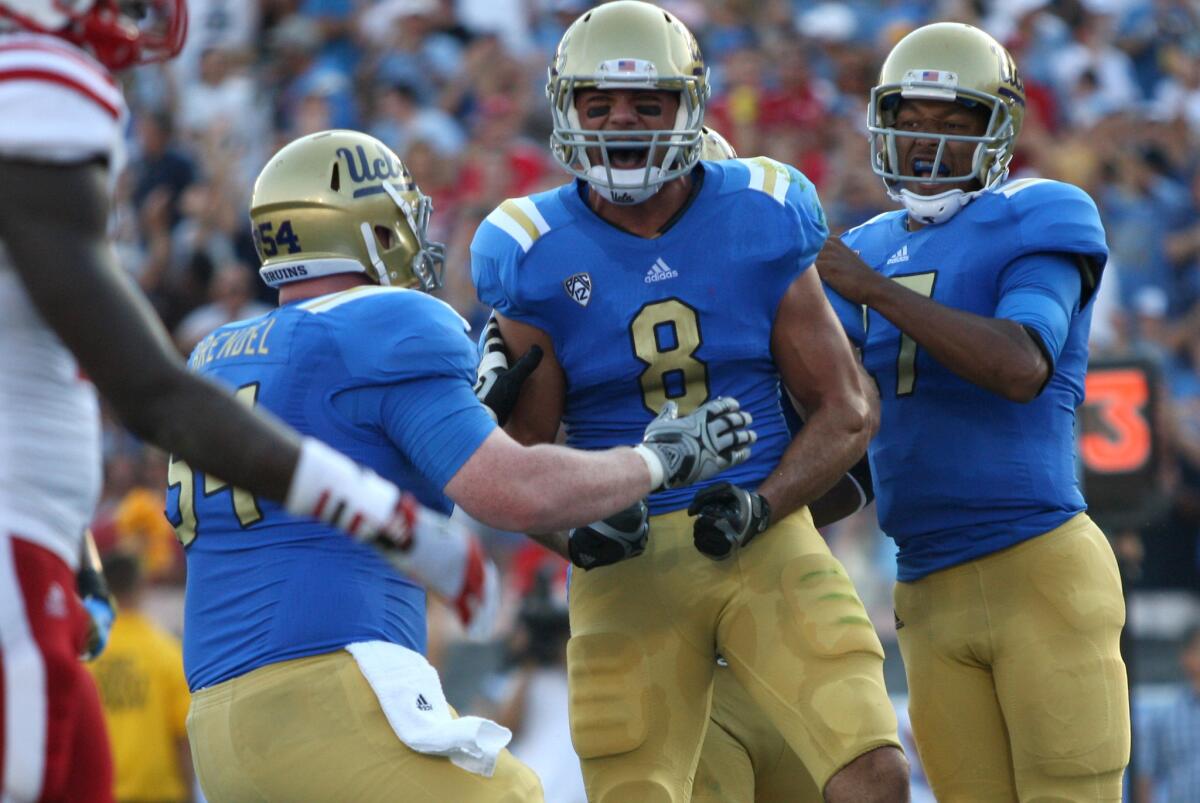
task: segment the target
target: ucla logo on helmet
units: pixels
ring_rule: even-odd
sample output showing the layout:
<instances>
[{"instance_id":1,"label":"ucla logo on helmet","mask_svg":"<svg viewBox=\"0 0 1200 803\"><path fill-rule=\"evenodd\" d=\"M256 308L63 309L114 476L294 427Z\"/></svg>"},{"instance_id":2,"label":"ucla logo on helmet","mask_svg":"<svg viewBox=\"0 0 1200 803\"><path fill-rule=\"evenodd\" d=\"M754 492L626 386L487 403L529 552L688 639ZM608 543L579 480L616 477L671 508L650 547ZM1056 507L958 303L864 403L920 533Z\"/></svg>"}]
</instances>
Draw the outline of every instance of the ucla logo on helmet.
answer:
<instances>
[{"instance_id":1,"label":"ucla logo on helmet","mask_svg":"<svg viewBox=\"0 0 1200 803\"><path fill-rule=\"evenodd\" d=\"M411 178L401 163L383 147L376 143L377 158L370 158L363 145L355 145L353 151L345 147L337 148L336 153L345 163L351 182L356 185L368 182L380 182L393 180L397 190L408 191L413 189ZM384 192L381 185L354 190L354 196Z\"/></svg>"},{"instance_id":2,"label":"ucla logo on helmet","mask_svg":"<svg viewBox=\"0 0 1200 803\"><path fill-rule=\"evenodd\" d=\"M584 272L575 274L564 280L563 285L566 292L570 298L586 308L592 293L592 282L588 273Z\"/></svg>"}]
</instances>

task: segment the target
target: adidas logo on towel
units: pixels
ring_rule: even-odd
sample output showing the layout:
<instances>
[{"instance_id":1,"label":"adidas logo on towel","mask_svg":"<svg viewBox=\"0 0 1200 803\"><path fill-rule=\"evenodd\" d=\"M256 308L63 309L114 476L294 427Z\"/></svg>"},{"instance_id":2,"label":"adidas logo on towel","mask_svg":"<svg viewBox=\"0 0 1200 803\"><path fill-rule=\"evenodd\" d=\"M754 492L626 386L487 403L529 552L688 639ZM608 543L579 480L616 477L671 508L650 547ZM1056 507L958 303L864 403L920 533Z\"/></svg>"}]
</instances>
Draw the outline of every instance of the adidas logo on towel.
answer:
<instances>
[{"instance_id":1,"label":"adidas logo on towel","mask_svg":"<svg viewBox=\"0 0 1200 803\"><path fill-rule=\"evenodd\" d=\"M644 278L644 283L652 283L678 277L678 272L668 266L661 257L649 268Z\"/></svg>"},{"instance_id":2,"label":"adidas logo on towel","mask_svg":"<svg viewBox=\"0 0 1200 803\"><path fill-rule=\"evenodd\" d=\"M896 252L887 259L886 264L890 265L909 261L909 257L907 245L906 243Z\"/></svg>"},{"instance_id":3,"label":"adidas logo on towel","mask_svg":"<svg viewBox=\"0 0 1200 803\"><path fill-rule=\"evenodd\" d=\"M422 711L431 711L433 707L422 694L418 694L417 701L416 699L417 708Z\"/></svg>"}]
</instances>

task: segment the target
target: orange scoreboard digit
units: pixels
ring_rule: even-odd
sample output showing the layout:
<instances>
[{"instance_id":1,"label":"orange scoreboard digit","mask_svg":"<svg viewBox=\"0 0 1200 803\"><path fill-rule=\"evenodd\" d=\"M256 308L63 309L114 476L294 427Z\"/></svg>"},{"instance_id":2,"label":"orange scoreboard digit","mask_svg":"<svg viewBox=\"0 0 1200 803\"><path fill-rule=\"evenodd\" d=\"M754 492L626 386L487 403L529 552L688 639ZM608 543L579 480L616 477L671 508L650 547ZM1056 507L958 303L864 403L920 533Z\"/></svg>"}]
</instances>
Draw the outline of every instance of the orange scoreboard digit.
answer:
<instances>
[{"instance_id":1,"label":"orange scoreboard digit","mask_svg":"<svg viewBox=\"0 0 1200 803\"><path fill-rule=\"evenodd\" d=\"M1086 377L1085 398L1080 414L1079 451L1084 491L1090 508L1099 515L1112 514L1134 517L1154 504L1157 497L1159 450L1156 437L1159 375L1155 364L1145 359L1099 360L1091 364Z\"/></svg>"}]
</instances>

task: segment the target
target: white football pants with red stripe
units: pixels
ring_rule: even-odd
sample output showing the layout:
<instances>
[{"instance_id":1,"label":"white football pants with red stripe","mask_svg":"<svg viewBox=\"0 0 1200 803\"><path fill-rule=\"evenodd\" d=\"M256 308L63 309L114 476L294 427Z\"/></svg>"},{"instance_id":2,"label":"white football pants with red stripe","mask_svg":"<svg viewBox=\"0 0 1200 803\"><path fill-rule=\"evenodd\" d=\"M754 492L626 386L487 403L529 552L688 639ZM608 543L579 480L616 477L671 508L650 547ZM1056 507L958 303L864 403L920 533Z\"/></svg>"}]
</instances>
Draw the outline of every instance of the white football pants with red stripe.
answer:
<instances>
[{"instance_id":1,"label":"white football pants with red stripe","mask_svg":"<svg viewBox=\"0 0 1200 803\"><path fill-rule=\"evenodd\" d=\"M8 531L0 521L0 733L0 773L3 803L36 801L107 802L113 799L112 761L100 701L94 681L79 660L87 636L87 616L75 592L75 577L70 567L55 554Z\"/></svg>"}]
</instances>

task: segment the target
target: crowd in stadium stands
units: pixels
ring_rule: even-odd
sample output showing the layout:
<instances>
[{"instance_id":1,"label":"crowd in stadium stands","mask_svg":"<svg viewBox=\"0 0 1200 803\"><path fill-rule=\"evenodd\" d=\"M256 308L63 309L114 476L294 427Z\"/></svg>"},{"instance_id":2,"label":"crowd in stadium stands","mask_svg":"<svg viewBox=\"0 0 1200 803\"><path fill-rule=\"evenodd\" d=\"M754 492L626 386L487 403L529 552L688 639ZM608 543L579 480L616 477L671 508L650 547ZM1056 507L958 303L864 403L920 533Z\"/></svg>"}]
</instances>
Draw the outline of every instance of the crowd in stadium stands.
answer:
<instances>
[{"instance_id":1,"label":"crowd in stadium stands","mask_svg":"<svg viewBox=\"0 0 1200 803\"><path fill-rule=\"evenodd\" d=\"M1112 252L1092 325L1092 357L1138 356L1158 368L1162 401L1153 421L1159 446L1158 503L1151 514L1113 528L1130 587L1154 615L1129 610L1136 634L1177 640L1200 619L1200 69L1200 8L1188 0L852 0L664 0L699 37L715 86L707 120L743 155L765 155L794 164L815 182L835 233L891 208L880 181L870 172L865 127L867 98L883 56L904 33L930 20L961 20L985 28L1008 46L1021 68L1030 102L1013 174L1063 179L1087 189L1101 210ZM246 211L252 180L274 150L299 135L334 127L358 128L375 135L398 152L436 206L430 235L449 244L444 298L478 328L488 312L477 304L468 269L468 244L483 215L504 200L564 182L546 147L551 123L543 91L550 54L566 26L592 4L582 0L191 0L191 31L183 55L170 65L140 68L126 77L134 115L113 226L121 261L149 296L184 353L220 323L260 314L274 301L260 280ZM109 421L106 431L106 488L94 529L101 546L139 549L165 625L177 628L183 559L160 512L166 462ZM886 643L891 640L892 543L879 534L871 508L826 533L855 580ZM531 558L522 539L500 535L490 540L501 563L515 567L511 587L530 587ZM480 692L466 683L458 692L463 707ZM455 672L451 665L445 674L452 701ZM515 594L508 620L520 622ZM449 645L441 654L451 663L457 652Z\"/></svg>"}]
</instances>

